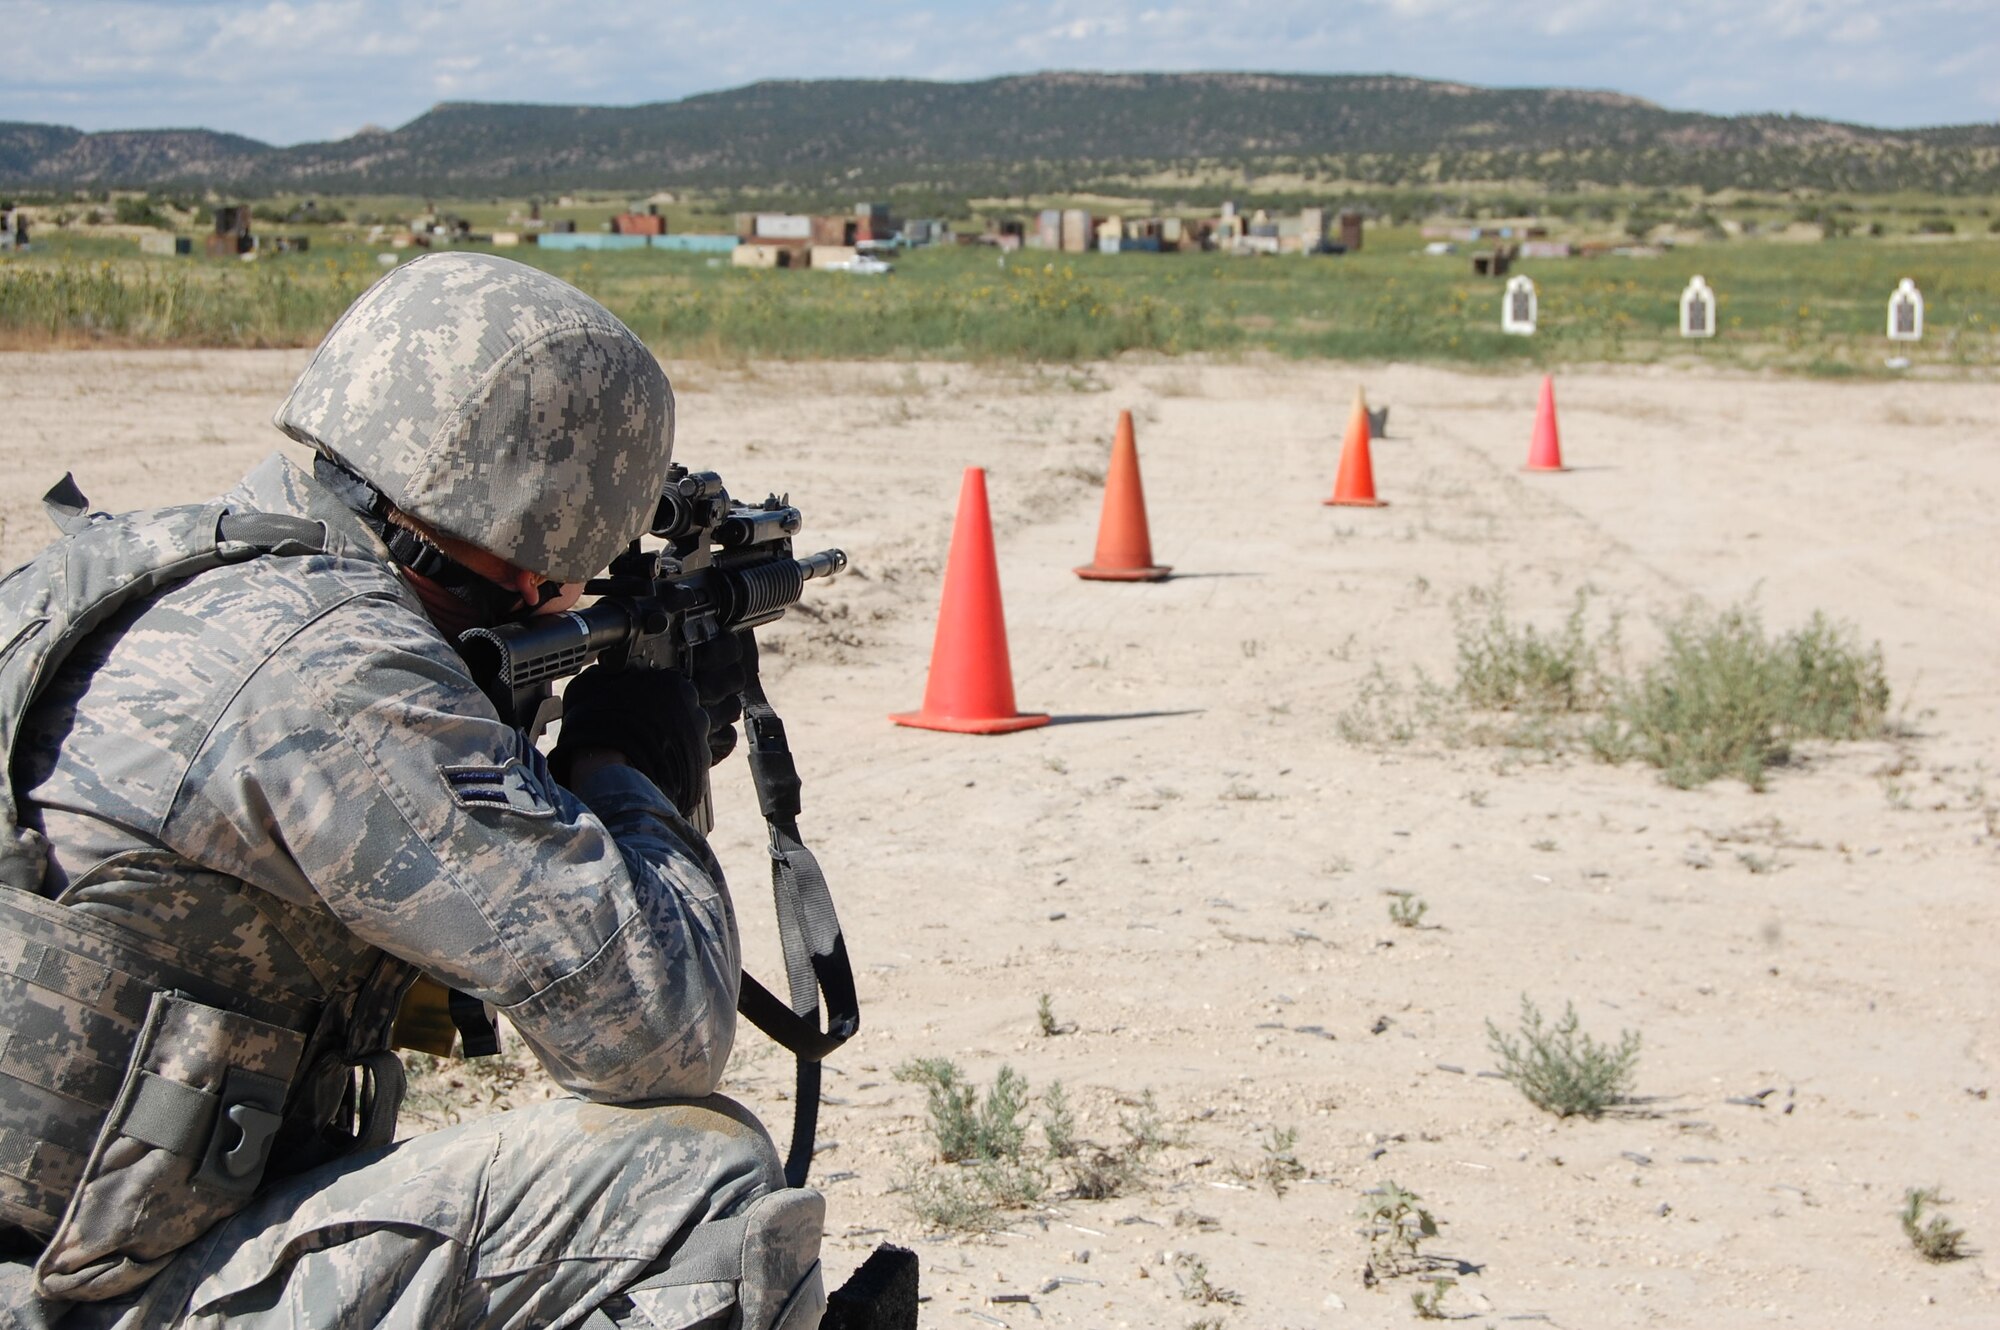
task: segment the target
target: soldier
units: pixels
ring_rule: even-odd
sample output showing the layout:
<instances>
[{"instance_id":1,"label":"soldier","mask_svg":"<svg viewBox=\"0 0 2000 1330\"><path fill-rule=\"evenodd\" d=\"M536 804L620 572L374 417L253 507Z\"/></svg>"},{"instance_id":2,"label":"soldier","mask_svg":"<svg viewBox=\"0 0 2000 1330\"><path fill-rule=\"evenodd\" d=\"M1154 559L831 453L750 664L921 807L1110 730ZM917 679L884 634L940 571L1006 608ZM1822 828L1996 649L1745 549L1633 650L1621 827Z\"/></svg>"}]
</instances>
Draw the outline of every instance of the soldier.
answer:
<instances>
[{"instance_id":1,"label":"soldier","mask_svg":"<svg viewBox=\"0 0 2000 1330\"><path fill-rule=\"evenodd\" d=\"M316 451L311 473L274 454L216 504L108 519L63 486L50 497L69 534L0 585L0 738L14 759L0 823L0 1323L75 1326L815 1326L821 1311L819 1195L786 1186L770 1140L750 1113L714 1094L732 1043L740 959L731 899L704 841L683 818L710 757L734 739L677 673L587 671L571 683L561 738L547 760L496 714L451 644L461 629L563 607L650 518L670 459L674 399L656 359L609 311L554 277L499 258L451 253L420 259L385 277L342 316L276 415L279 428ZM418 974L499 1009L572 1096L391 1145L403 1075L387 1038L402 996Z\"/></svg>"}]
</instances>

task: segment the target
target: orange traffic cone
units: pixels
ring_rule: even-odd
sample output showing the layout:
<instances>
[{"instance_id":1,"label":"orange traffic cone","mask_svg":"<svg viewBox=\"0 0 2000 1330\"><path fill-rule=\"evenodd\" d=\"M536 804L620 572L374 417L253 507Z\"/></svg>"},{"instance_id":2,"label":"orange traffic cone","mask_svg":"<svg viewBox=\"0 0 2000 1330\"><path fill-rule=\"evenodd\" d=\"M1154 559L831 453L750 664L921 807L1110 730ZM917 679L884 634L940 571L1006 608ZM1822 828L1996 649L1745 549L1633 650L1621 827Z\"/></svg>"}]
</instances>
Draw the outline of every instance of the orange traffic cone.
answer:
<instances>
[{"instance_id":1,"label":"orange traffic cone","mask_svg":"<svg viewBox=\"0 0 2000 1330\"><path fill-rule=\"evenodd\" d=\"M1562 462L1551 376L1545 376L1541 386L1529 457L1524 469L1530 471L1562 471L1567 469Z\"/></svg>"},{"instance_id":2,"label":"orange traffic cone","mask_svg":"<svg viewBox=\"0 0 2000 1330\"><path fill-rule=\"evenodd\" d=\"M921 711L890 716L900 725L964 733L1004 733L1048 724L1049 714L1019 714L1016 709L983 468L966 469L956 516L924 701Z\"/></svg>"},{"instance_id":3,"label":"orange traffic cone","mask_svg":"<svg viewBox=\"0 0 2000 1330\"><path fill-rule=\"evenodd\" d=\"M1387 506L1375 495L1370 450L1370 432L1367 408L1361 391L1357 389L1353 408L1345 437L1333 495L1322 502L1328 506Z\"/></svg>"},{"instance_id":4,"label":"orange traffic cone","mask_svg":"<svg viewBox=\"0 0 2000 1330\"><path fill-rule=\"evenodd\" d=\"M1120 412L1105 490L1098 538L1092 564L1074 569L1079 577L1089 580L1132 581L1158 581L1169 577L1171 568L1153 563L1132 415L1129 410Z\"/></svg>"}]
</instances>

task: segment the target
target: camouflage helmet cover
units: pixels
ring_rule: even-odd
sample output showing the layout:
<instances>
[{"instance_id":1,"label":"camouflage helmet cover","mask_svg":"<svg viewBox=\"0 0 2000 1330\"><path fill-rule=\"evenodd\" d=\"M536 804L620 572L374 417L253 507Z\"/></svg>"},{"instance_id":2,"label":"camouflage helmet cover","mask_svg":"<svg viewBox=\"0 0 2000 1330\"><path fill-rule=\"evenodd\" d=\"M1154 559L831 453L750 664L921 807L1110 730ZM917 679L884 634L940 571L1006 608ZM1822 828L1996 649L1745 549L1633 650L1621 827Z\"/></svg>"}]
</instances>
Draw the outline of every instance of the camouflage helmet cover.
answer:
<instances>
[{"instance_id":1,"label":"camouflage helmet cover","mask_svg":"<svg viewBox=\"0 0 2000 1330\"><path fill-rule=\"evenodd\" d=\"M667 377L645 344L605 308L574 287L538 269L489 255L452 253L423 257L390 272L354 303L331 330L273 419L281 430L362 475L404 512L509 562L561 582L581 581L599 572L651 519L671 458L675 406Z\"/></svg>"}]
</instances>

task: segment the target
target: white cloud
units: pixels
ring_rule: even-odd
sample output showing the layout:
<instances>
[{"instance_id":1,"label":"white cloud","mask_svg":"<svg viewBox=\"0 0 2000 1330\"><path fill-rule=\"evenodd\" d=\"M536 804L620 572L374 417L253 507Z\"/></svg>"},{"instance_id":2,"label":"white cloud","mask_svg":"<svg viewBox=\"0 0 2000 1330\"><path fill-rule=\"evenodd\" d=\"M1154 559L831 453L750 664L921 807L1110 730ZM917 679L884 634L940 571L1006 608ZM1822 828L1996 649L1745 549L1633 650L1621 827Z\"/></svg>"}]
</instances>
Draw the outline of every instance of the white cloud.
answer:
<instances>
[{"instance_id":1,"label":"white cloud","mask_svg":"<svg viewBox=\"0 0 2000 1330\"><path fill-rule=\"evenodd\" d=\"M1501 0L1206 0L876 0L859 12L795 0L768 0L746 11L667 4L590 5L524 0L70 0L60 4L0 0L0 80L7 119L59 120L89 128L198 123L282 143L324 137L363 123L401 124L440 99L629 103L667 99L767 78L836 77L974 78L1039 69L1391 72L1491 85L1606 87L1689 109L1723 112L1775 109L1887 124L1945 123L1993 115L2000 0L1911 0L1885 12L1877 0L1687 0L1668 6L1622 0L1550 0L1528 7Z\"/></svg>"}]
</instances>

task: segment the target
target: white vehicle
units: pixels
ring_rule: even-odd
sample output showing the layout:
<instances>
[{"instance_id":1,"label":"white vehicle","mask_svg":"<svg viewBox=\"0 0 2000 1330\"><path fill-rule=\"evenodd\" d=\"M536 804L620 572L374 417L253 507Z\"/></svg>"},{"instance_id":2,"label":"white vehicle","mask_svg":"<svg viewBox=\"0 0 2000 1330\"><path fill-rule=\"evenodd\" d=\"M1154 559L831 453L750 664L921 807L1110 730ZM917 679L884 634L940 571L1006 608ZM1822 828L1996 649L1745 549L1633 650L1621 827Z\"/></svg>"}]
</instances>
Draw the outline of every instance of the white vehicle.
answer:
<instances>
[{"instance_id":1,"label":"white vehicle","mask_svg":"<svg viewBox=\"0 0 2000 1330\"><path fill-rule=\"evenodd\" d=\"M863 275L881 275L893 272L893 265L870 254L857 254L853 259L829 265L828 271L839 271Z\"/></svg>"}]
</instances>

